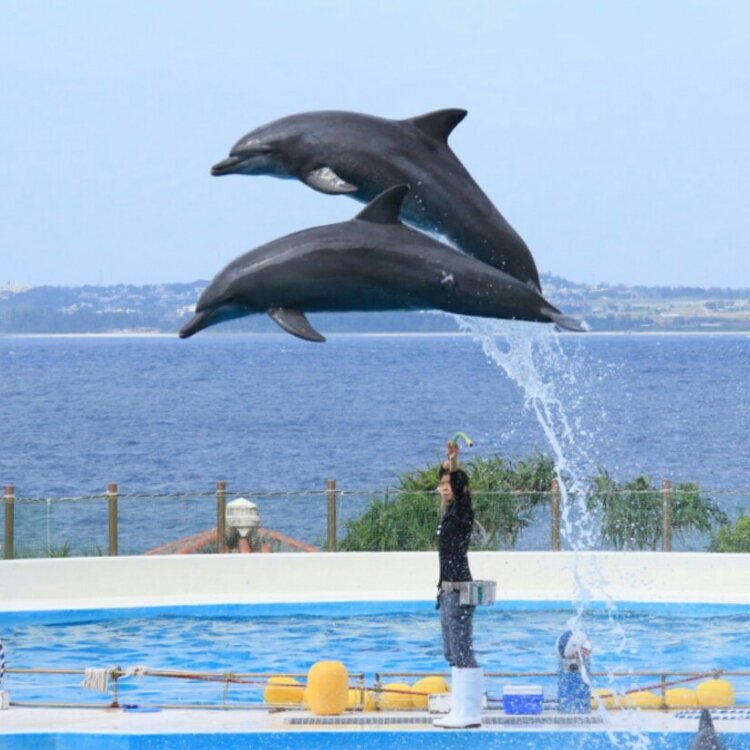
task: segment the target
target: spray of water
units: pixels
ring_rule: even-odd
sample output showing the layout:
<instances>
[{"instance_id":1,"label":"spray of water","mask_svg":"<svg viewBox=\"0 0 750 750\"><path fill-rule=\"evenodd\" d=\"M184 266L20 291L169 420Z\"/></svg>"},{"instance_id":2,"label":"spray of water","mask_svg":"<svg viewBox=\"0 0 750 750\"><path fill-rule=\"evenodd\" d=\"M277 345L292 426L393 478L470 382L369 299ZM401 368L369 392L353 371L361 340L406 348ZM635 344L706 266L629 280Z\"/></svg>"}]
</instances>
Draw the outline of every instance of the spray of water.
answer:
<instances>
[{"instance_id":1,"label":"spray of water","mask_svg":"<svg viewBox=\"0 0 750 750\"><path fill-rule=\"evenodd\" d=\"M533 412L543 432L554 457L555 471L562 497L561 516L561 530L565 547L577 551L595 548L599 542L598 529L586 507L588 481L597 468L592 456L593 434L584 427L582 405L592 375L585 372L582 360L566 356L558 336L551 327L510 321L454 316L460 329L471 334L481 345L486 356L497 365L522 389L526 407ZM582 590L578 594L585 596L586 592Z\"/></svg>"},{"instance_id":2,"label":"spray of water","mask_svg":"<svg viewBox=\"0 0 750 750\"><path fill-rule=\"evenodd\" d=\"M590 404L593 383L603 369L583 354L571 355L564 351L560 338L552 327L511 321L453 316L460 330L469 333L481 345L486 356L522 389L526 407L534 413L552 452L561 496L561 531L563 546L574 552L574 590L572 600L576 613L567 621L567 629L577 629L590 602L596 597L604 602L610 628L619 640L618 653L626 647L626 636L617 616L617 605L607 590L607 582L594 557L585 557L578 553L600 547L599 523L586 504L591 479L598 471L596 444L598 437L597 429L586 425L584 414L599 411L601 429L605 422L605 411ZM645 738L637 733L626 745L635 750ZM610 675L609 688L614 689L614 678ZM612 735L614 746L620 746Z\"/></svg>"}]
</instances>

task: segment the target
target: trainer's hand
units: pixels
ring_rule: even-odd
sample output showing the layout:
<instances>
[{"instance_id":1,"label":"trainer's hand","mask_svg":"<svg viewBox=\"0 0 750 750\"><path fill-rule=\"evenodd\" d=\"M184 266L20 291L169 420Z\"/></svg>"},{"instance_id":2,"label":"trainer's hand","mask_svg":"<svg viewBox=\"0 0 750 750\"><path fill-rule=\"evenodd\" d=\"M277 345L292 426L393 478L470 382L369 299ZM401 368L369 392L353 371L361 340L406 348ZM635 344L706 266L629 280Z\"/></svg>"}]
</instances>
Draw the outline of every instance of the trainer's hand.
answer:
<instances>
[{"instance_id":1,"label":"trainer's hand","mask_svg":"<svg viewBox=\"0 0 750 750\"><path fill-rule=\"evenodd\" d=\"M457 467L457 460L459 452L459 447L457 443L450 440L447 444L447 460L443 462L443 468L447 469L450 471L455 471Z\"/></svg>"}]
</instances>

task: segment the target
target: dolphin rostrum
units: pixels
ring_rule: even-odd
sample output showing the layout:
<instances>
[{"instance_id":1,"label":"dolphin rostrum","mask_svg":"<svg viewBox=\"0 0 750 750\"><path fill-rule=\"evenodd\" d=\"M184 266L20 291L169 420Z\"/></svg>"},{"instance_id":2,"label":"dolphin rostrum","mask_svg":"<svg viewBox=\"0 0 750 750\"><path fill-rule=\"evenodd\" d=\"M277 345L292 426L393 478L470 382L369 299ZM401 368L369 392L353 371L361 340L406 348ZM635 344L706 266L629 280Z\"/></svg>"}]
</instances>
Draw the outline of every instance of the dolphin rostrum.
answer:
<instances>
[{"instance_id":1,"label":"dolphin rostrum","mask_svg":"<svg viewBox=\"0 0 750 750\"><path fill-rule=\"evenodd\" d=\"M572 330L584 330L578 320L568 318L527 285L501 271L402 224L398 219L400 206L409 189L402 185L387 189L352 220L305 230L267 243L235 259L218 274L199 297L194 317L179 332L184 339L207 327L234 318L265 312L288 333L313 342L326 339L309 324L305 312L368 311L437 309L465 315L547 322Z\"/></svg>"},{"instance_id":2,"label":"dolphin rostrum","mask_svg":"<svg viewBox=\"0 0 750 750\"><path fill-rule=\"evenodd\" d=\"M401 184L409 184L410 192L403 204L401 216L409 224L444 236L465 252L541 291L537 268L528 247L476 183L448 145L448 136L467 113L462 109L446 109L403 120L394 120L350 112L324 111L292 115L259 127L241 138L231 150L229 157L213 166L212 175L239 174L297 178L315 190L330 194L347 194L366 204L387 188Z\"/></svg>"},{"instance_id":3,"label":"dolphin rostrum","mask_svg":"<svg viewBox=\"0 0 750 750\"><path fill-rule=\"evenodd\" d=\"M700 716L698 731L690 745L689 750L723 750L723 745L715 730L709 709L702 709Z\"/></svg>"}]
</instances>

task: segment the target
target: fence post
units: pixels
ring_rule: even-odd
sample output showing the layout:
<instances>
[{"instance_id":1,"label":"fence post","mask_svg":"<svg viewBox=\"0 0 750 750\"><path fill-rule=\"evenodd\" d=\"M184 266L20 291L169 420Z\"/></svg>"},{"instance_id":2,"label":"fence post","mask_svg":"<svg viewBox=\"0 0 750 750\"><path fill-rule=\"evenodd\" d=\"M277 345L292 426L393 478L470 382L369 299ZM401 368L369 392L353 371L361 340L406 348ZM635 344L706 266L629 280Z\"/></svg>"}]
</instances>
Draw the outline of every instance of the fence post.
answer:
<instances>
[{"instance_id":1,"label":"fence post","mask_svg":"<svg viewBox=\"0 0 750 750\"><path fill-rule=\"evenodd\" d=\"M226 481L218 481L216 488L217 512L217 552L221 554L226 553L228 550L226 539Z\"/></svg>"},{"instance_id":2,"label":"fence post","mask_svg":"<svg viewBox=\"0 0 750 750\"><path fill-rule=\"evenodd\" d=\"M15 491L13 485L6 485L4 493L4 507L5 517L4 540L4 559L9 560L14 558L14 517Z\"/></svg>"},{"instance_id":3,"label":"fence post","mask_svg":"<svg viewBox=\"0 0 750 750\"><path fill-rule=\"evenodd\" d=\"M672 482L665 479L662 483L662 513L663 519L662 538L662 549L666 552L672 551L672 538L671 507Z\"/></svg>"},{"instance_id":4,"label":"fence post","mask_svg":"<svg viewBox=\"0 0 750 750\"><path fill-rule=\"evenodd\" d=\"M337 520L336 497L336 480L327 480L327 548L329 552L337 551Z\"/></svg>"},{"instance_id":5,"label":"fence post","mask_svg":"<svg viewBox=\"0 0 750 750\"><path fill-rule=\"evenodd\" d=\"M561 496L559 482L557 478L553 478L551 482L551 492L550 496L551 510L551 549L554 551L560 551L560 508Z\"/></svg>"},{"instance_id":6,"label":"fence post","mask_svg":"<svg viewBox=\"0 0 750 750\"><path fill-rule=\"evenodd\" d=\"M108 542L109 556L118 556L118 487L116 483L109 483L107 491L108 509Z\"/></svg>"}]
</instances>

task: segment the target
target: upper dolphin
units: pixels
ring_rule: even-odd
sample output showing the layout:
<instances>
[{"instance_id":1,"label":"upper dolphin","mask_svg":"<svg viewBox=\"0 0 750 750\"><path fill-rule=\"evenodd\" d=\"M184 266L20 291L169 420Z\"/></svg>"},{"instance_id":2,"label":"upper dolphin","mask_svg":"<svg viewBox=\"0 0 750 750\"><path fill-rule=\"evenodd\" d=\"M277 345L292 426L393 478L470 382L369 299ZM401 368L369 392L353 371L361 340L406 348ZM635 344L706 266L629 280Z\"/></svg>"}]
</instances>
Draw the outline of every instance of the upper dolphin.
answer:
<instances>
[{"instance_id":1,"label":"upper dolphin","mask_svg":"<svg viewBox=\"0 0 750 750\"><path fill-rule=\"evenodd\" d=\"M571 330L583 330L579 322L564 315L529 286L499 270L402 224L397 216L408 187L399 185L384 192L350 221L308 229L267 243L235 259L215 277L198 299L194 318L179 331L181 339L226 320L266 311L286 331L309 341L325 341L324 337L312 328L304 313L311 311L357 311L439 309L458 314L556 323Z\"/></svg>"},{"instance_id":2,"label":"upper dolphin","mask_svg":"<svg viewBox=\"0 0 750 750\"><path fill-rule=\"evenodd\" d=\"M490 201L448 145L448 136L467 113L462 109L444 109L400 121L344 111L321 111L292 115L259 127L242 137L232 148L229 157L213 166L211 174L218 176L227 174L270 175L283 178L297 178L315 190L330 194L346 194L363 202L369 202L387 188L405 183L411 188L402 208L402 218L416 227L441 233L463 251L542 291L535 262L526 244Z\"/></svg>"}]
</instances>

